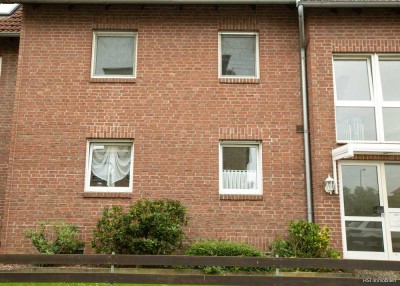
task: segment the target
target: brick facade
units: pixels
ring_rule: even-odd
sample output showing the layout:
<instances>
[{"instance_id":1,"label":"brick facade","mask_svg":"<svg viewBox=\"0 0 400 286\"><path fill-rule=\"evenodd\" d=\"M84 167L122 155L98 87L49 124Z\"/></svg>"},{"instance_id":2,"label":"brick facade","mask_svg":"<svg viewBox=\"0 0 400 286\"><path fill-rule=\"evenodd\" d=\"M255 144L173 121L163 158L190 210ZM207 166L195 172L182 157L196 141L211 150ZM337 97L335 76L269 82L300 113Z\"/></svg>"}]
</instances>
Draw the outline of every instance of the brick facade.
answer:
<instances>
[{"instance_id":1,"label":"brick facade","mask_svg":"<svg viewBox=\"0 0 400 286\"><path fill-rule=\"evenodd\" d=\"M14 103L14 96L17 70L18 54L19 38L0 38L0 56L1 60L0 75L0 153L1 162L0 160L0 226L3 220L7 175L11 131L12 125L12 118Z\"/></svg>"},{"instance_id":2,"label":"brick facade","mask_svg":"<svg viewBox=\"0 0 400 286\"><path fill-rule=\"evenodd\" d=\"M188 207L190 220L186 230L189 241L201 238L226 239L247 242L265 250L276 235L284 234L291 219L306 219L306 203L303 134L296 132L296 126L302 124L298 19L295 7L264 5L219 5L127 5L123 6L83 5L43 5L37 6L25 5L24 10L24 24L21 36L18 78L15 82L18 40L0 39L0 56L4 57L0 84L7 87L0 90L2 119L0 149L2 158L11 158L7 176L7 159L0 166L0 186L0 208L2 215L1 251L5 253L20 253L35 252L28 239L24 238L23 231L42 220L62 220L80 225L89 250L92 230L104 207L114 205L127 205L140 198L170 198L179 200ZM306 8L307 62L314 219L316 223L331 227L334 248L342 250L340 199L338 195L329 195L324 190L324 180L332 171L332 149L341 146L336 143L332 59L333 53L400 53L400 19L395 9L326 9ZM133 194L84 193L87 139L134 139ZM254 140L262 142L263 196L219 195L219 140ZM137 79L90 79L92 35L94 30L135 30L138 36ZM218 79L218 31L255 31L259 33L260 78L247 80ZM400 156L359 156L352 159L400 161ZM14 85L16 90L13 104Z\"/></svg>"},{"instance_id":3,"label":"brick facade","mask_svg":"<svg viewBox=\"0 0 400 286\"><path fill-rule=\"evenodd\" d=\"M330 227L333 233L333 240L338 249L341 249L341 229L339 196L333 196L324 192L324 181L328 174L332 174L332 149L339 147L336 143L335 127L334 87L332 61L334 53L400 53L400 20L396 9L376 9L336 9L332 10L326 9L306 9L307 19L306 23L308 38L308 45L307 49L308 59L308 79L311 143L314 213L316 222ZM393 161L400 161L400 156L367 156L363 155L351 159Z\"/></svg>"},{"instance_id":4,"label":"brick facade","mask_svg":"<svg viewBox=\"0 0 400 286\"><path fill-rule=\"evenodd\" d=\"M166 198L179 199L189 209L190 223L186 230L189 240L204 238L227 239L248 242L265 250L276 235L284 233L291 219L306 219L306 205L302 133L296 133L296 125L302 125L300 86L299 42L297 10L283 6L230 6L194 5L174 6L91 6L41 5L36 8L26 4L21 44L11 150L12 161L9 170L6 201L7 209L2 226L2 252L35 252L28 239L24 238L23 231L34 226L40 220L65 220L79 225L89 248L92 230L104 207L117 204L127 205L140 198ZM129 195L84 194L86 143L88 138L134 138L134 160L133 193ZM221 139L262 141L263 197L218 196L218 144ZM134 81L89 80L93 29L134 30L138 32L137 77ZM259 31L260 79L256 81L236 82L218 80L218 34L220 30Z\"/></svg>"}]
</instances>

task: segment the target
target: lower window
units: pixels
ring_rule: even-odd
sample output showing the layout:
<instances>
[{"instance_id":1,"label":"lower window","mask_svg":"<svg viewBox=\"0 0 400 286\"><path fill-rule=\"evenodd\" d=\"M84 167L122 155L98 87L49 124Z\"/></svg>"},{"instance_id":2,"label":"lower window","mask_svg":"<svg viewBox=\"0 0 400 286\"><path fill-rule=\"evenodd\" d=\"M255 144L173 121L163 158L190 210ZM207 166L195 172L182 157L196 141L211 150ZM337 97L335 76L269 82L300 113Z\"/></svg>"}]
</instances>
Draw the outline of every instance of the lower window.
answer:
<instances>
[{"instance_id":1,"label":"lower window","mask_svg":"<svg viewBox=\"0 0 400 286\"><path fill-rule=\"evenodd\" d=\"M133 142L129 141L110 141L89 141L88 144L86 179L85 190L89 192L132 192L133 148Z\"/></svg>"},{"instance_id":2,"label":"lower window","mask_svg":"<svg viewBox=\"0 0 400 286\"><path fill-rule=\"evenodd\" d=\"M220 178L220 194L258 195L262 194L261 158L261 142L228 141L220 142L220 166L219 170Z\"/></svg>"}]
</instances>

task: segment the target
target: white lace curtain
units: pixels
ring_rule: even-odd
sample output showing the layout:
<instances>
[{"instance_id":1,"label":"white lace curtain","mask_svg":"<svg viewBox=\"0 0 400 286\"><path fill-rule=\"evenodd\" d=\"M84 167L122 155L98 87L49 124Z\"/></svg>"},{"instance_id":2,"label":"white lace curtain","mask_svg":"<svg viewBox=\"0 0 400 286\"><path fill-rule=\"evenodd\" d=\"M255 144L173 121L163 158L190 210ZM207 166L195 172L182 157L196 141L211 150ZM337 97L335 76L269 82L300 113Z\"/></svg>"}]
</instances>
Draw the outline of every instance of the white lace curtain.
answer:
<instances>
[{"instance_id":1,"label":"white lace curtain","mask_svg":"<svg viewBox=\"0 0 400 286\"><path fill-rule=\"evenodd\" d=\"M249 162L248 162L245 170L231 170L223 169L223 184L224 188L229 189L253 189L257 188L257 152L256 148L249 148Z\"/></svg>"},{"instance_id":2,"label":"white lace curtain","mask_svg":"<svg viewBox=\"0 0 400 286\"><path fill-rule=\"evenodd\" d=\"M114 187L116 182L122 179L128 175L130 171L131 155L131 146L95 146L93 150L92 157L91 171L99 178L107 182L107 187Z\"/></svg>"}]
</instances>

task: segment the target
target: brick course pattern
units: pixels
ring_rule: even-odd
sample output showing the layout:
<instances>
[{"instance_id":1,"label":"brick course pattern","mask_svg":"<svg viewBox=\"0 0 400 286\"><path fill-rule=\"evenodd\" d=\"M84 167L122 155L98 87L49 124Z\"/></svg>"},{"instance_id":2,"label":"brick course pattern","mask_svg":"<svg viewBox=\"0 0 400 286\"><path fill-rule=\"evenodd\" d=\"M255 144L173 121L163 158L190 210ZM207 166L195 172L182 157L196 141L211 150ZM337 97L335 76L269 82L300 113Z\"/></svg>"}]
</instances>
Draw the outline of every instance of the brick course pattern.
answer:
<instances>
[{"instance_id":1,"label":"brick course pattern","mask_svg":"<svg viewBox=\"0 0 400 286\"><path fill-rule=\"evenodd\" d=\"M247 242L265 250L277 234L285 233L290 220L306 218L303 146L302 133L296 133L296 125L302 124L300 87L298 22L296 10L283 6L241 6L183 5L150 6L132 5L106 7L102 5L94 6L41 5L34 8L26 4L22 32L12 137L11 156L13 160L8 173L6 202L7 210L2 224L1 251L5 253L31 253L36 251L22 233L41 220L65 220L79 225L89 248L92 231L104 208L111 205L127 205L140 198L164 198L179 199L189 210L190 222L186 230L189 241L201 238L227 239ZM86 144L88 138L134 138L134 160L133 191L132 195L84 195ZM220 197L218 190L218 144L221 139L240 140L261 140L263 145L263 197ZM137 79L133 82L98 82L90 80L90 72L93 29L136 30L138 34ZM260 51L260 79L256 82L243 82L221 83L218 78L218 34L219 30L258 31Z\"/></svg>"},{"instance_id":2,"label":"brick course pattern","mask_svg":"<svg viewBox=\"0 0 400 286\"><path fill-rule=\"evenodd\" d=\"M1 17L0 15L0 33L19 33L21 27L22 11L22 7L21 7L10 16L6 17Z\"/></svg>"},{"instance_id":3,"label":"brick course pattern","mask_svg":"<svg viewBox=\"0 0 400 286\"><path fill-rule=\"evenodd\" d=\"M6 188L9 151L13 109L14 103L14 97L17 69L19 38L0 38L0 57L1 59L0 76L0 152L0 226L3 218L4 203Z\"/></svg>"},{"instance_id":4,"label":"brick course pattern","mask_svg":"<svg viewBox=\"0 0 400 286\"><path fill-rule=\"evenodd\" d=\"M311 148L314 210L316 222L327 226L331 228L335 246L340 250L341 246L340 201L338 195L330 195L324 192L324 181L328 175L332 173L332 149L339 147L336 143L335 126L334 89L332 58L334 53L400 53L400 19L396 10L392 9L364 9L360 10L346 9L331 10L327 9L307 9L307 19L306 23L308 38L308 80L311 140ZM400 161L400 156L368 156L364 155L351 158L355 160L365 160Z\"/></svg>"}]
</instances>

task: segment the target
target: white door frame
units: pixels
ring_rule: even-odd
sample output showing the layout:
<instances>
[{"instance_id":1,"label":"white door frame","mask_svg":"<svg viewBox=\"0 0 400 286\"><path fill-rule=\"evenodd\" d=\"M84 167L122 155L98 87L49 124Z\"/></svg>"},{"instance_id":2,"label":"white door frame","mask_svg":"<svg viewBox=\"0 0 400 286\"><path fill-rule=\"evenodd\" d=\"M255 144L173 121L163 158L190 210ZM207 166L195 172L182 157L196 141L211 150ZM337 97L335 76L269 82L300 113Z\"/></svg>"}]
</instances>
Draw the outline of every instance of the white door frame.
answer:
<instances>
[{"instance_id":1,"label":"white door frame","mask_svg":"<svg viewBox=\"0 0 400 286\"><path fill-rule=\"evenodd\" d=\"M343 254L344 258L357 259L365 259L388 260L400 260L400 253L393 253L392 248L391 233L390 235L391 230L389 217L389 213L399 213L400 210L394 209L389 209L388 204L386 185L385 164L391 163L396 164L400 164L400 162L374 161L346 160L338 162L339 168L340 201L341 222L342 234ZM344 209L343 178L342 173L342 166L372 166L376 167L378 179L380 205L384 207L384 213L377 217L357 216L345 216ZM345 221L376 221L382 223L382 231L384 250L383 252L349 251L347 249L347 242Z\"/></svg>"}]
</instances>

